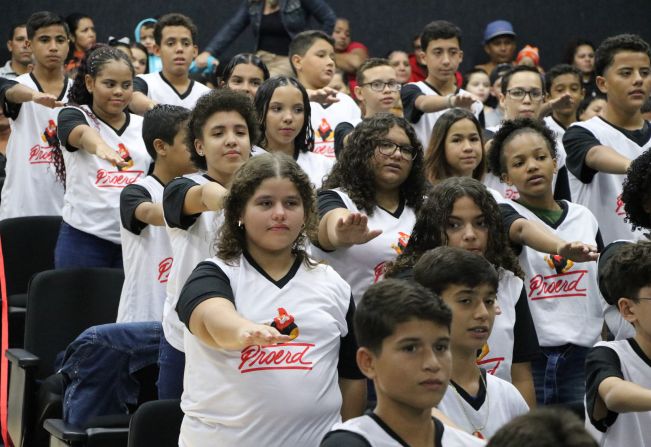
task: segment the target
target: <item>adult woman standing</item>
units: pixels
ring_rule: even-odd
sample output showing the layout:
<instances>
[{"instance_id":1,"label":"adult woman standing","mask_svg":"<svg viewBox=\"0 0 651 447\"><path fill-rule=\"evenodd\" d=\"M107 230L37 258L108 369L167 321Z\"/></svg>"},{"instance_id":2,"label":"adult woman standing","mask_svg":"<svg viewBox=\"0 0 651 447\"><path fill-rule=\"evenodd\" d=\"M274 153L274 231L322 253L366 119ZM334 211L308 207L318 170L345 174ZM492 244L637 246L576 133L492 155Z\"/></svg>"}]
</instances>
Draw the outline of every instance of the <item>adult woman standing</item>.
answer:
<instances>
[{"instance_id":1,"label":"adult woman standing","mask_svg":"<svg viewBox=\"0 0 651 447\"><path fill-rule=\"evenodd\" d=\"M255 50L269 69L272 76L281 74L289 76L293 75L288 58L288 49L291 39L297 34L308 29L308 17L312 16L322 24L324 30L329 36L332 32L336 19L335 13L325 1L321 0L244 0L235 14L211 40L203 52L194 61L199 68L208 65L210 56L219 56L237 37L247 26L251 25L255 41Z\"/></svg>"},{"instance_id":2,"label":"adult woman standing","mask_svg":"<svg viewBox=\"0 0 651 447\"><path fill-rule=\"evenodd\" d=\"M67 24L70 32L71 42L70 50L65 65L66 72L74 76L81 61L89 49L95 45L96 41L96 33L94 23L91 17L86 14L80 13L72 13L65 18Z\"/></svg>"}]
</instances>

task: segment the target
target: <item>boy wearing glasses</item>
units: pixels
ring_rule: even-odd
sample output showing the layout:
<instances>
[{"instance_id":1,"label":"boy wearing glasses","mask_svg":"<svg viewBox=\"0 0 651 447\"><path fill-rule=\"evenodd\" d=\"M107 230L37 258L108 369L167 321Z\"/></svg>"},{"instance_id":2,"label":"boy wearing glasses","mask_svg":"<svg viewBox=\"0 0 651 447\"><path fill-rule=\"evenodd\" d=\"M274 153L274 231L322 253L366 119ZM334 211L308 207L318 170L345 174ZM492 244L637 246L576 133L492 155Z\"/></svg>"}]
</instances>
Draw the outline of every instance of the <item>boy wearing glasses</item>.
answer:
<instances>
[{"instance_id":1,"label":"boy wearing glasses","mask_svg":"<svg viewBox=\"0 0 651 447\"><path fill-rule=\"evenodd\" d=\"M651 242L641 242L634 244L628 244L616 253L604 269L603 278L610 304L616 305L622 317L635 327L635 337L624 340L597 343L588 354L586 361L586 407L590 425L603 433L600 445L605 447L627 445L651 445L651 432L648 428L651 423Z\"/></svg>"}]
</instances>

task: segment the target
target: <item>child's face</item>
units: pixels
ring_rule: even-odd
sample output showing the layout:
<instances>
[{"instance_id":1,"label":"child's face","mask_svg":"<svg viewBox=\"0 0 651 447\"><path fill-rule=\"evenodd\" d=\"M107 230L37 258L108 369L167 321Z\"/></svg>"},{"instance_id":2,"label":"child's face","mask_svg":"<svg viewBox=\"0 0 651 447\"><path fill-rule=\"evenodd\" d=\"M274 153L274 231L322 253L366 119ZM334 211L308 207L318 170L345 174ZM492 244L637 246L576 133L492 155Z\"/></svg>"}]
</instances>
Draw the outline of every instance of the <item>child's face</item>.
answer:
<instances>
[{"instance_id":1,"label":"child's face","mask_svg":"<svg viewBox=\"0 0 651 447\"><path fill-rule=\"evenodd\" d=\"M30 41L30 45L33 51L35 62L48 70L53 70L63 65L64 61L69 49L69 43L67 33L63 26L59 25L53 25L37 29L33 37Z\"/></svg>"},{"instance_id":2,"label":"child's face","mask_svg":"<svg viewBox=\"0 0 651 447\"><path fill-rule=\"evenodd\" d=\"M293 148L295 139L301 130L305 122L305 108L301 91L290 85L277 87L273 93L268 106L265 122L265 135L268 149L281 149L289 146Z\"/></svg>"},{"instance_id":3,"label":"child's face","mask_svg":"<svg viewBox=\"0 0 651 447\"><path fill-rule=\"evenodd\" d=\"M409 62L409 59L407 54L401 51L395 51L389 56L389 61L395 70L397 79L400 84L404 84L408 82L411 75L411 66Z\"/></svg>"},{"instance_id":4,"label":"child's face","mask_svg":"<svg viewBox=\"0 0 651 447\"><path fill-rule=\"evenodd\" d=\"M205 156L209 175L216 180L231 179L236 170L250 157L251 144L246 120L236 111L219 111L209 117L202 129L202 138L195 140L195 149L199 155Z\"/></svg>"},{"instance_id":5,"label":"child's face","mask_svg":"<svg viewBox=\"0 0 651 447\"><path fill-rule=\"evenodd\" d=\"M131 49L132 61L136 74L144 74L146 70L147 66L147 54L140 49L135 47Z\"/></svg>"},{"instance_id":6,"label":"child's face","mask_svg":"<svg viewBox=\"0 0 651 447\"><path fill-rule=\"evenodd\" d=\"M651 340L651 300L647 299L639 299L637 302L629 298L651 298L651 286L647 286L641 288L638 292L636 297L628 297L628 299L620 299L618 302L618 307L625 320L634 325L636 329L636 337L641 336L647 340Z\"/></svg>"},{"instance_id":7,"label":"child's face","mask_svg":"<svg viewBox=\"0 0 651 447\"><path fill-rule=\"evenodd\" d=\"M465 89L466 90L479 98L483 103L487 100L490 94L490 80L488 75L484 73L473 73L470 77L466 86Z\"/></svg>"},{"instance_id":8,"label":"child's face","mask_svg":"<svg viewBox=\"0 0 651 447\"><path fill-rule=\"evenodd\" d=\"M264 73L260 68L252 64L237 64L234 68L230 78L227 83L227 87L232 90L244 93L253 99L259 87L264 81Z\"/></svg>"},{"instance_id":9,"label":"child's face","mask_svg":"<svg viewBox=\"0 0 651 447\"><path fill-rule=\"evenodd\" d=\"M582 73L586 74L590 74L594 69L594 49L589 45L581 45L577 47L574 56L573 63L575 67L579 69Z\"/></svg>"},{"instance_id":10,"label":"child's face","mask_svg":"<svg viewBox=\"0 0 651 447\"><path fill-rule=\"evenodd\" d=\"M641 52L621 51L614 55L612 64L605 71L603 76L597 76L597 85L602 92L607 94L608 104L631 114L637 113L649 95L651 88L651 63L647 54Z\"/></svg>"},{"instance_id":11,"label":"child's face","mask_svg":"<svg viewBox=\"0 0 651 447\"><path fill-rule=\"evenodd\" d=\"M93 109L105 116L115 116L122 115L130 101L133 93L133 77L130 66L124 61L120 60L111 60L103 65L95 78L85 75L86 87L93 97Z\"/></svg>"},{"instance_id":12,"label":"child's face","mask_svg":"<svg viewBox=\"0 0 651 447\"><path fill-rule=\"evenodd\" d=\"M338 19L335 25L332 36L335 41L335 49L338 51L345 51L351 41L350 30L350 26L348 20Z\"/></svg>"},{"instance_id":13,"label":"child's face","mask_svg":"<svg viewBox=\"0 0 651 447\"><path fill-rule=\"evenodd\" d=\"M513 59L516 47L514 38L510 36L499 36L484 44L484 50L489 57L490 61L496 64L506 63L510 63Z\"/></svg>"},{"instance_id":14,"label":"child's face","mask_svg":"<svg viewBox=\"0 0 651 447\"><path fill-rule=\"evenodd\" d=\"M395 71L391 66L385 66L372 67L364 72L364 84L356 86L355 90L357 98L365 104L367 115L371 115L381 112L390 112L396 103L399 97L399 90L396 89L400 87ZM372 88L374 83L384 83L380 91L376 91ZM396 86L392 89L387 83L392 83Z\"/></svg>"},{"instance_id":15,"label":"child's face","mask_svg":"<svg viewBox=\"0 0 651 447\"><path fill-rule=\"evenodd\" d=\"M395 191L405 182L410 173L413 162L413 160L406 160L402 154L400 149L396 149L392 155L385 155L380 152L380 147L384 141L386 145L392 143L404 146L411 146L410 140L403 129L397 126L393 126L386 135L377 142L375 151L371 158L370 162L374 172L374 182L377 189L385 191Z\"/></svg>"},{"instance_id":16,"label":"child's face","mask_svg":"<svg viewBox=\"0 0 651 447\"><path fill-rule=\"evenodd\" d=\"M483 150L479 133L477 128L471 120L464 118L454 123L449 129L445 139L445 155L446 161L453 172L455 176L471 176L474 170L482 160Z\"/></svg>"},{"instance_id":17,"label":"child's face","mask_svg":"<svg viewBox=\"0 0 651 447\"><path fill-rule=\"evenodd\" d=\"M604 109L606 105L606 100L602 99L596 99L591 102L583 113L579 117L579 121L585 121L595 116L603 116Z\"/></svg>"},{"instance_id":18,"label":"child's face","mask_svg":"<svg viewBox=\"0 0 651 447\"><path fill-rule=\"evenodd\" d=\"M418 410L429 410L440 402L447 388L451 371L450 332L448 328L429 321L415 319L398 324L391 335L383 340L381 351L378 355L362 347L358 353L358 363L366 376L373 380L379 401L384 405L387 400L398 406Z\"/></svg>"},{"instance_id":19,"label":"child's face","mask_svg":"<svg viewBox=\"0 0 651 447\"><path fill-rule=\"evenodd\" d=\"M475 351L481 349L487 341L492 329L496 313L496 289L490 284L480 284L475 287L458 284L451 284L441 293L441 297L452 311L451 342L453 349L461 349L465 351Z\"/></svg>"},{"instance_id":20,"label":"child's face","mask_svg":"<svg viewBox=\"0 0 651 447\"><path fill-rule=\"evenodd\" d=\"M428 70L429 76L434 78L438 82L443 83L454 82L455 77L455 73L463 59L463 52L459 46L459 42L457 38L451 38L447 39L438 39L430 41L427 46L424 57Z\"/></svg>"},{"instance_id":21,"label":"child's face","mask_svg":"<svg viewBox=\"0 0 651 447\"><path fill-rule=\"evenodd\" d=\"M552 196L553 175L556 169L556 162L551 156L547 142L544 137L536 132L531 131L522 133L510 139L504 146L502 158L506 168L507 173L503 175L503 180L510 185L514 185L523 200L541 198L547 195Z\"/></svg>"},{"instance_id":22,"label":"child's face","mask_svg":"<svg viewBox=\"0 0 651 447\"><path fill-rule=\"evenodd\" d=\"M479 254L483 256L486 252L488 241L488 229L485 222L484 214L471 198L466 195L457 199L454 204L445 230L448 241L447 246L462 248Z\"/></svg>"},{"instance_id":23,"label":"child's face","mask_svg":"<svg viewBox=\"0 0 651 447\"><path fill-rule=\"evenodd\" d=\"M297 55L294 56L293 62L302 83L308 88L318 89L326 86L330 83L335 71L335 53L334 48L328 41L318 38L302 57Z\"/></svg>"},{"instance_id":24,"label":"child's face","mask_svg":"<svg viewBox=\"0 0 651 447\"><path fill-rule=\"evenodd\" d=\"M191 173L196 171L196 168L192 162L190 156L186 143L187 129L185 124L182 124L173 141L172 145L165 144L167 164L173 171L175 176L180 176Z\"/></svg>"},{"instance_id":25,"label":"child's face","mask_svg":"<svg viewBox=\"0 0 651 447\"><path fill-rule=\"evenodd\" d=\"M505 115L506 119L526 118L537 119L541 107L543 103L543 86L540 77L537 73L529 72L517 72L511 76L506 95L500 93L500 102L505 111ZM524 95L522 99L515 99L513 96L518 92L523 90L530 93ZM537 98L532 98L532 96L537 96Z\"/></svg>"},{"instance_id":26,"label":"child's face","mask_svg":"<svg viewBox=\"0 0 651 447\"><path fill-rule=\"evenodd\" d=\"M162 29L161 36L161 45L156 47L157 51L161 58L162 66L164 71L174 76L180 76L187 74L189 67L197 53L197 48L193 43L191 31L187 28L183 26L167 26Z\"/></svg>"},{"instance_id":27,"label":"child's face","mask_svg":"<svg viewBox=\"0 0 651 447\"><path fill-rule=\"evenodd\" d=\"M85 51L92 47L96 42L96 33L93 21L89 18L83 18L79 20L76 30L74 34L74 41L77 48Z\"/></svg>"},{"instance_id":28,"label":"child's face","mask_svg":"<svg viewBox=\"0 0 651 447\"><path fill-rule=\"evenodd\" d=\"M155 52L154 26L147 27L143 26L140 30L140 43L147 48L148 54L154 54Z\"/></svg>"},{"instance_id":29,"label":"child's face","mask_svg":"<svg viewBox=\"0 0 651 447\"><path fill-rule=\"evenodd\" d=\"M558 76L553 80L548 94L550 99L554 99L559 98L567 93L572 97L574 104L562 109L556 111L557 114L574 116L577 108L583 98L583 94L584 94L581 81L577 75L570 73Z\"/></svg>"},{"instance_id":30,"label":"child's face","mask_svg":"<svg viewBox=\"0 0 651 447\"><path fill-rule=\"evenodd\" d=\"M247 202L243 213L240 219L245 230L247 250L255 257L260 254L285 254L290 252L305 223L305 215L301 195L293 182L287 178L274 177L265 179Z\"/></svg>"},{"instance_id":31,"label":"child's face","mask_svg":"<svg viewBox=\"0 0 651 447\"><path fill-rule=\"evenodd\" d=\"M341 73L337 72L333 75L333 76L328 86L329 87L341 92L348 94L348 88Z\"/></svg>"}]
</instances>

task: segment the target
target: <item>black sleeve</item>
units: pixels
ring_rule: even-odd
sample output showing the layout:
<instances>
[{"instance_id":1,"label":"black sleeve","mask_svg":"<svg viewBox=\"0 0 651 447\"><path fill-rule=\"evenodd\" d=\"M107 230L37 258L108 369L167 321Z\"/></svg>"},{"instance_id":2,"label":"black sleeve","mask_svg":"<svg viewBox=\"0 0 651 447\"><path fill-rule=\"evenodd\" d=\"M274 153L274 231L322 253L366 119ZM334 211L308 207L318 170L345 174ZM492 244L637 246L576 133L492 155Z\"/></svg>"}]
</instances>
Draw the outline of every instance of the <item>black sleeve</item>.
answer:
<instances>
[{"instance_id":1,"label":"black sleeve","mask_svg":"<svg viewBox=\"0 0 651 447\"><path fill-rule=\"evenodd\" d=\"M68 139L71 132L77 127L81 125L85 125L88 126L88 122L83 113L79 110L74 108L66 107L59 112L57 122L57 132L61 145L65 146L67 150L72 152L78 149L68 144Z\"/></svg>"},{"instance_id":2,"label":"black sleeve","mask_svg":"<svg viewBox=\"0 0 651 447\"><path fill-rule=\"evenodd\" d=\"M619 251L623 247L631 243L627 241L619 241L608 244L603 250L600 251L600 255L598 261L598 283L601 294L608 303L613 303L615 298L611 298L607 288L607 285L604 276L605 268L608 263Z\"/></svg>"},{"instance_id":3,"label":"black sleeve","mask_svg":"<svg viewBox=\"0 0 651 447\"><path fill-rule=\"evenodd\" d=\"M595 146L601 145L600 141L596 138L592 132L580 126L570 126L563 136L563 145L567 153L566 166L571 173L583 183L590 183L597 172L597 171L589 167L585 163L585 159L588 151Z\"/></svg>"},{"instance_id":4,"label":"black sleeve","mask_svg":"<svg viewBox=\"0 0 651 447\"><path fill-rule=\"evenodd\" d=\"M133 91L142 93L145 95L149 94L148 93L148 85L145 80L141 78L136 76L134 79L133 84Z\"/></svg>"},{"instance_id":5,"label":"black sleeve","mask_svg":"<svg viewBox=\"0 0 651 447\"><path fill-rule=\"evenodd\" d=\"M510 204L504 203L499 204L500 211L502 216L503 226L507 239L507 240L511 241L509 235L511 226L515 221L524 217L517 212ZM510 244L514 251L516 255L519 255L522 250L522 245L511 242Z\"/></svg>"},{"instance_id":6,"label":"black sleeve","mask_svg":"<svg viewBox=\"0 0 651 447\"><path fill-rule=\"evenodd\" d=\"M564 166L558 171L554 188L554 200L566 200L571 202L571 192L570 188L568 175L566 166Z\"/></svg>"},{"instance_id":7,"label":"black sleeve","mask_svg":"<svg viewBox=\"0 0 651 447\"><path fill-rule=\"evenodd\" d=\"M338 430L327 433L320 445L320 447L373 447L362 435L356 433L344 430Z\"/></svg>"},{"instance_id":8,"label":"black sleeve","mask_svg":"<svg viewBox=\"0 0 651 447\"><path fill-rule=\"evenodd\" d=\"M403 106L403 113L405 118L410 122L414 124L418 122L424 113L415 107L415 100L420 96L425 95L416 85L408 84L401 88L400 93Z\"/></svg>"},{"instance_id":9,"label":"black sleeve","mask_svg":"<svg viewBox=\"0 0 651 447\"><path fill-rule=\"evenodd\" d=\"M335 191L329 190L322 190L317 192L317 198L319 217L322 218L330 211L334 209L340 208L347 209L345 204L339 195Z\"/></svg>"},{"instance_id":10,"label":"black sleeve","mask_svg":"<svg viewBox=\"0 0 651 447\"><path fill-rule=\"evenodd\" d=\"M603 239L599 228L595 237L595 240L597 247L598 252L601 253L604 249L604 244Z\"/></svg>"},{"instance_id":11,"label":"black sleeve","mask_svg":"<svg viewBox=\"0 0 651 447\"><path fill-rule=\"evenodd\" d=\"M346 316L346 321L348 329L347 335L341 339L338 364L338 373L341 378L358 380L356 379L363 379L366 377L360 371L356 361L356 355L358 347L356 340L354 329L354 323L355 303L351 294L350 302Z\"/></svg>"},{"instance_id":12,"label":"black sleeve","mask_svg":"<svg viewBox=\"0 0 651 447\"><path fill-rule=\"evenodd\" d=\"M12 103L6 99L6 91L18 83L18 82L1 77L0 78L0 102L3 107L3 112L5 116L12 119L16 119L18 116L20 110L21 104Z\"/></svg>"},{"instance_id":13,"label":"black sleeve","mask_svg":"<svg viewBox=\"0 0 651 447\"><path fill-rule=\"evenodd\" d=\"M190 188L199 185L192 180L184 177L178 177L165 186L163 197L163 205L164 217L167 225L173 228L180 228L186 230L192 226L201 214L187 215L183 214L183 207L186 195Z\"/></svg>"},{"instance_id":14,"label":"black sleeve","mask_svg":"<svg viewBox=\"0 0 651 447\"><path fill-rule=\"evenodd\" d=\"M605 346L599 346L591 349L588 353L585 364L586 384L586 407L589 419L593 426L600 431L605 432L607 428L614 423L619 413L608 410L606 417L598 421L594 419L594 408L596 400L598 396L598 389L602 381L609 377L616 377L623 379L620 360L615 351Z\"/></svg>"},{"instance_id":15,"label":"black sleeve","mask_svg":"<svg viewBox=\"0 0 651 447\"><path fill-rule=\"evenodd\" d=\"M212 262L206 261L199 263L190 275L182 289L179 298L176 308L179 318L189 329L190 322L190 318L195 308L201 303L207 299L217 297L226 299L234 303L234 297L229 278L220 267Z\"/></svg>"},{"instance_id":16,"label":"black sleeve","mask_svg":"<svg viewBox=\"0 0 651 447\"><path fill-rule=\"evenodd\" d=\"M516 318L514 326L514 336L513 363L531 362L539 353L540 349L537 335L535 327L528 304L528 299L525 286L523 286L520 296L515 306Z\"/></svg>"},{"instance_id":17,"label":"black sleeve","mask_svg":"<svg viewBox=\"0 0 651 447\"><path fill-rule=\"evenodd\" d=\"M138 220L135 215L136 208L142 203L152 201L151 195L147 189L140 185L133 184L125 187L120 194L120 215L122 226L129 231L137 235L147 226L147 224Z\"/></svg>"},{"instance_id":18,"label":"black sleeve","mask_svg":"<svg viewBox=\"0 0 651 447\"><path fill-rule=\"evenodd\" d=\"M334 144L335 156L338 158L341 151L344 147L344 140L347 135L353 131L354 127L351 123L347 122L341 122L336 126L334 136Z\"/></svg>"}]
</instances>

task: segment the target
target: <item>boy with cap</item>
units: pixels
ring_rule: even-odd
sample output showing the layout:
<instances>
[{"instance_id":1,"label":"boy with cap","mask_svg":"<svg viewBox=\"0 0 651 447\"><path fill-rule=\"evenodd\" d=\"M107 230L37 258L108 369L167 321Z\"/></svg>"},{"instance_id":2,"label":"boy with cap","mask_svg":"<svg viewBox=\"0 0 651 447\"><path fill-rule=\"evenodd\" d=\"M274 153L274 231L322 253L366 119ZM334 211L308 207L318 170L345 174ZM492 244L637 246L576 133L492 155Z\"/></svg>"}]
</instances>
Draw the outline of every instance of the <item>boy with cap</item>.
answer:
<instances>
[{"instance_id":1,"label":"boy with cap","mask_svg":"<svg viewBox=\"0 0 651 447\"><path fill-rule=\"evenodd\" d=\"M516 47L515 40L516 36L511 23L505 20L496 20L488 24L484 31L483 44L485 53L489 56L489 61L483 64L477 65L476 68L480 68L489 73L499 64L507 63L512 64Z\"/></svg>"}]
</instances>

